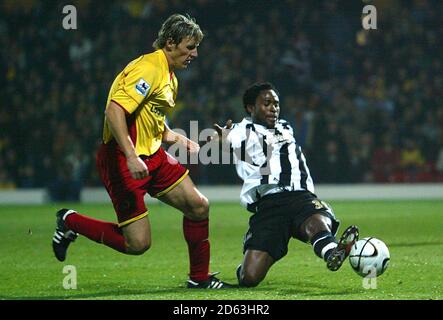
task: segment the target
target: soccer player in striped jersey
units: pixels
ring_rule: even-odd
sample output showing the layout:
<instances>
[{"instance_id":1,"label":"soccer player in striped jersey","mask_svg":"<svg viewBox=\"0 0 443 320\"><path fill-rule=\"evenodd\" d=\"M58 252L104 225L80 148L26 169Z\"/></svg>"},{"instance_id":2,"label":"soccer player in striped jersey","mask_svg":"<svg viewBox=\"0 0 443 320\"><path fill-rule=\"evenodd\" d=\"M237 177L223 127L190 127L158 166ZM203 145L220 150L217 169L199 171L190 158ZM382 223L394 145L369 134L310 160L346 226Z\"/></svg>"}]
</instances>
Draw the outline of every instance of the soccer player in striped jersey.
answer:
<instances>
[{"instance_id":1,"label":"soccer player in striped jersey","mask_svg":"<svg viewBox=\"0 0 443 320\"><path fill-rule=\"evenodd\" d=\"M209 273L210 247L208 236L208 218L209 206L207 198L196 188L184 167L162 149L161 143L171 144L178 143L191 152L198 152L200 145L170 130L165 123L166 113L174 109L178 85L174 70L187 68L198 55L197 49L204 36L200 28L193 18L175 13L164 22L153 45L156 51L141 56L129 63L115 79L111 87L106 105L103 135L103 143L97 152L97 165L100 176L111 199L119 222L114 223L93 219L79 213L74 210L62 209L57 212L57 225L52 244L57 259L64 262L68 247L78 234L123 253L133 255L141 255L151 247L151 226L144 198L146 193L183 212L183 231L188 247L190 266L187 288L205 288L218 289L230 286Z\"/></svg>"},{"instance_id":2,"label":"soccer player in striped jersey","mask_svg":"<svg viewBox=\"0 0 443 320\"><path fill-rule=\"evenodd\" d=\"M338 241L335 237L339 224L330 206L315 195L313 181L305 158L300 147L295 140L293 129L287 121L279 119L280 105L278 93L271 83L258 83L249 87L245 92L243 98L244 107L248 116L235 125L229 120L224 128L215 123L215 128L221 140L233 153L238 175L244 182L240 197L242 203L252 214L249 221L249 228L244 238L244 256L242 264L237 267L237 276L240 286L255 287L262 281L273 264L287 254L289 240L292 238L311 243L315 254L326 262L327 268L332 271L338 270L347 257L352 246L358 239L358 227L349 226Z\"/></svg>"}]
</instances>

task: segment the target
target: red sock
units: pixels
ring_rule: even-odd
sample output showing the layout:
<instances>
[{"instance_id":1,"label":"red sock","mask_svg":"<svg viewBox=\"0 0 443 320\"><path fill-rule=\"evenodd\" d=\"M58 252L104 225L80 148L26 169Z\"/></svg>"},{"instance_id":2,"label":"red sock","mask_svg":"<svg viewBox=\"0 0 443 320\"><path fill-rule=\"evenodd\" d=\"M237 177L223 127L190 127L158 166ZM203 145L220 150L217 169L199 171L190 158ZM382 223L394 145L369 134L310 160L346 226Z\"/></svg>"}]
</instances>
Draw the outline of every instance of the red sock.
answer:
<instances>
[{"instance_id":1,"label":"red sock","mask_svg":"<svg viewBox=\"0 0 443 320\"><path fill-rule=\"evenodd\" d=\"M65 221L67 228L87 237L88 238L99 243L101 243L118 251L126 254L126 248L125 239L120 229L117 224L98 220L76 213L74 213L67 216Z\"/></svg>"},{"instance_id":2,"label":"red sock","mask_svg":"<svg viewBox=\"0 0 443 320\"><path fill-rule=\"evenodd\" d=\"M184 236L188 246L190 262L190 279L194 281L204 281L208 279L209 269L210 249L210 245L208 237L209 234L208 219L201 221L194 221L184 217L183 222L183 226Z\"/></svg>"}]
</instances>

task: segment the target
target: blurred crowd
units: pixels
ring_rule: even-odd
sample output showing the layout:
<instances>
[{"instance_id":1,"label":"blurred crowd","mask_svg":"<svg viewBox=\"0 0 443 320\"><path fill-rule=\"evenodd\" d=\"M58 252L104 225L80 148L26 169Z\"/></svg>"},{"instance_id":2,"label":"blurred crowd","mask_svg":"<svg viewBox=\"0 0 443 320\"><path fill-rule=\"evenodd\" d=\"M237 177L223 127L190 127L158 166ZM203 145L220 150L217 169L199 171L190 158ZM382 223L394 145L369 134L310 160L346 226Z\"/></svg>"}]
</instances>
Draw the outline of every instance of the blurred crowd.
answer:
<instances>
[{"instance_id":1,"label":"blurred crowd","mask_svg":"<svg viewBox=\"0 0 443 320\"><path fill-rule=\"evenodd\" d=\"M131 60L144 53L152 51L152 44L163 20L173 12L188 13L196 18L206 35L199 49L199 58L186 70L177 72L179 87L177 109L167 118L171 128L179 128L189 133L189 121L198 121L200 130L230 119L238 122L245 116L241 98L245 88L255 81L272 81L279 90L283 117L293 124L299 142L304 149L313 177L317 183L390 182L430 182L443 181L443 40L443 2L438 0L393 1L372 1L378 10L377 30L363 30L361 23L362 9L368 1L309 1L305 0L251 1L180 0L72 1L77 10L77 30L63 29L63 4L50 1L0 1L0 188L49 188L54 198L77 198L81 186L101 186L95 170L95 151L101 139L105 104L109 88L115 76ZM194 180L200 184L221 184L238 182L231 165L193 165L190 170Z\"/></svg>"}]
</instances>

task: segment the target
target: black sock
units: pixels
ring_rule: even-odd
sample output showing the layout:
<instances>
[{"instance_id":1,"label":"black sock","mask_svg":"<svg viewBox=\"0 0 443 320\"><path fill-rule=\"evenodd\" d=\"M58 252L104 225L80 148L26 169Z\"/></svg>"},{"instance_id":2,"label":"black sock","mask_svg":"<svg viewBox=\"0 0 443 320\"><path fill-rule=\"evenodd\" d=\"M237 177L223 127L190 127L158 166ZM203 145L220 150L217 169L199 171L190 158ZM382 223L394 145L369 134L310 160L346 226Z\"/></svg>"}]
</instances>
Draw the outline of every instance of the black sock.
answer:
<instances>
[{"instance_id":1,"label":"black sock","mask_svg":"<svg viewBox=\"0 0 443 320\"><path fill-rule=\"evenodd\" d=\"M335 238L330 231L321 231L313 236L311 240L315 254L326 261L333 249L337 246L337 242Z\"/></svg>"}]
</instances>

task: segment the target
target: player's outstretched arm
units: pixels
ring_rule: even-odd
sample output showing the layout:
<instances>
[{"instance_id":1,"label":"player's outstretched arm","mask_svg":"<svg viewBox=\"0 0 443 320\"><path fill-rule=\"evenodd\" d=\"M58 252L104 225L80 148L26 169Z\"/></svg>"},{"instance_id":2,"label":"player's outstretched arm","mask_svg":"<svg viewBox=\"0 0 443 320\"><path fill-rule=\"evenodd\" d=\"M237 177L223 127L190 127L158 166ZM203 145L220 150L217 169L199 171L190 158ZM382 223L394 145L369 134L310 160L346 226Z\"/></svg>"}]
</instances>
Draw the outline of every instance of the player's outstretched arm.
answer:
<instances>
[{"instance_id":1,"label":"player's outstretched arm","mask_svg":"<svg viewBox=\"0 0 443 320\"><path fill-rule=\"evenodd\" d=\"M148 169L145 163L140 159L136 153L134 145L130 137L128 132L128 128L126 122L126 118L125 111L118 105L112 101L111 101L105 112L106 119L108 123L113 135L120 147L124 153L127 160L127 165L132 177L135 179L143 179L149 175Z\"/></svg>"},{"instance_id":2,"label":"player's outstretched arm","mask_svg":"<svg viewBox=\"0 0 443 320\"><path fill-rule=\"evenodd\" d=\"M199 144L178 133L175 132L168 127L165 122L165 129L163 133L162 142L167 144L170 145L177 143L182 146L186 148L186 150L190 153L198 153L200 148Z\"/></svg>"}]
</instances>

